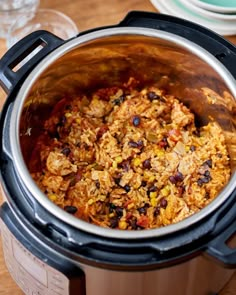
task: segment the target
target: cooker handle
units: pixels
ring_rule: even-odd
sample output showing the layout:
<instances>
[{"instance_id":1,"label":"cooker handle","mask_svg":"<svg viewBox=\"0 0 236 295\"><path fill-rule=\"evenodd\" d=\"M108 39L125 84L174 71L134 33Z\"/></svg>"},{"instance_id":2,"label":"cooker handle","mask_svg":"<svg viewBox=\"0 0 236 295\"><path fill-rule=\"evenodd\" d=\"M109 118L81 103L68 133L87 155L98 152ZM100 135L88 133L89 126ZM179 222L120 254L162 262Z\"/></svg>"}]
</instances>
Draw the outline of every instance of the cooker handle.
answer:
<instances>
[{"instance_id":1,"label":"cooker handle","mask_svg":"<svg viewBox=\"0 0 236 295\"><path fill-rule=\"evenodd\" d=\"M41 31L36 31L28 35L18 42L12 47L7 51L0 61L0 85L7 94L8 94L19 81L45 56L54 49L63 43L64 41L60 38L47 31L39 30ZM27 57L30 60L26 60ZM22 62L22 65L19 64Z\"/></svg>"},{"instance_id":2,"label":"cooker handle","mask_svg":"<svg viewBox=\"0 0 236 295\"><path fill-rule=\"evenodd\" d=\"M191 41L200 46L209 52L219 60L230 72L236 80L236 47L231 43L218 34L198 24L176 17L168 15L153 12L137 11L130 11L127 15L119 24L119 26L140 27L149 28L168 32L182 37L186 39Z\"/></svg>"},{"instance_id":3,"label":"cooker handle","mask_svg":"<svg viewBox=\"0 0 236 295\"><path fill-rule=\"evenodd\" d=\"M223 265L229 268L235 268L236 266L236 220L228 226L226 230L225 230L214 239L209 242L206 249L205 253L209 256L214 258L221 262ZM231 247L232 246L230 246L226 244L230 242L235 245Z\"/></svg>"}]
</instances>

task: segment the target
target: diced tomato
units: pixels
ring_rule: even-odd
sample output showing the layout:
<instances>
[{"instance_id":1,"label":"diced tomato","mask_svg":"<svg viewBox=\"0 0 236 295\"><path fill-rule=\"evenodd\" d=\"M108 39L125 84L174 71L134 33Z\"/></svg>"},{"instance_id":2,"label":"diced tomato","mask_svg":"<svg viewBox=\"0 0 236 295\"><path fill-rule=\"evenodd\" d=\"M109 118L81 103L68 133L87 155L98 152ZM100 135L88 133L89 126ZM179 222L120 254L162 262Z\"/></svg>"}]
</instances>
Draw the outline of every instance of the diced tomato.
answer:
<instances>
[{"instance_id":1,"label":"diced tomato","mask_svg":"<svg viewBox=\"0 0 236 295\"><path fill-rule=\"evenodd\" d=\"M111 95L112 96L116 94L116 93L119 89L120 88L113 86L115 87L105 88L99 89L96 93L99 97L102 100L109 101Z\"/></svg>"},{"instance_id":2,"label":"diced tomato","mask_svg":"<svg viewBox=\"0 0 236 295\"><path fill-rule=\"evenodd\" d=\"M83 171L82 170L78 170L76 174L76 177L75 178L78 183L82 178L83 174Z\"/></svg>"},{"instance_id":3,"label":"diced tomato","mask_svg":"<svg viewBox=\"0 0 236 295\"><path fill-rule=\"evenodd\" d=\"M97 140L102 137L104 133L106 133L109 129L107 125L103 125L103 127L102 125L98 131L96 136Z\"/></svg>"},{"instance_id":4,"label":"diced tomato","mask_svg":"<svg viewBox=\"0 0 236 295\"><path fill-rule=\"evenodd\" d=\"M131 219L133 215L131 214L133 213L129 212L126 214L126 220L127 220Z\"/></svg>"},{"instance_id":5,"label":"diced tomato","mask_svg":"<svg viewBox=\"0 0 236 295\"><path fill-rule=\"evenodd\" d=\"M141 227L143 228L147 228L149 223L149 220L147 216L143 215L138 219L138 220L136 224Z\"/></svg>"},{"instance_id":6,"label":"diced tomato","mask_svg":"<svg viewBox=\"0 0 236 295\"><path fill-rule=\"evenodd\" d=\"M168 147L168 142L166 137L162 137L164 138L159 142L159 146L162 148L164 148Z\"/></svg>"},{"instance_id":7,"label":"diced tomato","mask_svg":"<svg viewBox=\"0 0 236 295\"><path fill-rule=\"evenodd\" d=\"M129 204L130 204L134 201L131 200L130 200L126 201L126 203L124 205L125 208L127 208Z\"/></svg>"},{"instance_id":8,"label":"diced tomato","mask_svg":"<svg viewBox=\"0 0 236 295\"><path fill-rule=\"evenodd\" d=\"M175 142L179 141L181 137L181 134L179 130L177 129L173 129L168 132L169 138L171 140Z\"/></svg>"},{"instance_id":9,"label":"diced tomato","mask_svg":"<svg viewBox=\"0 0 236 295\"><path fill-rule=\"evenodd\" d=\"M82 219L86 221L89 221L89 213L87 211L85 206L80 206L82 207L78 207L78 209L74 216L75 216L80 219Z\"/></svg>"}]
</instances>

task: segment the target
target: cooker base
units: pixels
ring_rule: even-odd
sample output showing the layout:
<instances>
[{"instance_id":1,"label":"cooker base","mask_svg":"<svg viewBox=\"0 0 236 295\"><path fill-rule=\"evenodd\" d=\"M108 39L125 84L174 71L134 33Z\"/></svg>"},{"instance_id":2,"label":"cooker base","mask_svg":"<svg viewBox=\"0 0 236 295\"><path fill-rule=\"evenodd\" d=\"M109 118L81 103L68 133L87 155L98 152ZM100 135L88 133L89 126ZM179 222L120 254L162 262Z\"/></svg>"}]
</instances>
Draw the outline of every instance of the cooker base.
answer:
<instances>
[{"instance_id":1,"label":"cooker base","mask_svg":"<svg viewBox=\"0 0 236 295\"><path fill-rule=\"evenodd\" d=\"M112 271L85 265L72 263L60 253L55 253L55 251L37 243L37 237L31 240L25 230L17 220L6 203L2 207L0 213L0 224L5 262L10 273L21 289L27 294L56 295L95 295L128 295L132 294L141 295L164 295L168 294L183 295L216 295L230 279L234 272L234 269L227 269L200 255L185 262L177 265L152 271L138 272Z\"/></svg>"}]
</instances>

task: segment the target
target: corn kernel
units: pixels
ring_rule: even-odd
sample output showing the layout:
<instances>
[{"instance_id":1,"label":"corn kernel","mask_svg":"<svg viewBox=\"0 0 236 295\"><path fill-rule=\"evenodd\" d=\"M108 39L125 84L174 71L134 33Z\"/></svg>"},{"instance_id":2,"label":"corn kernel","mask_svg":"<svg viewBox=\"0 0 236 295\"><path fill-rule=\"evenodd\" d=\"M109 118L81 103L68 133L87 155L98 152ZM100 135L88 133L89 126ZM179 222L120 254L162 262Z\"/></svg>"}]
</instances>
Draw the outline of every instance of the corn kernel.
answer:
<instances>
[{"instance_id":1,"label":"corn kernel","mask_svg":"<svg viewBox=\"0 0 236 295\"><path fill-rule=\"evenodd\" d=\"M145 181L152 182L156 179L154 175L148 171L144 171L143 178Z\"/></svg>"},{"instance_id":2,"label":"corn kernel","mask_svg":"<svg viewBox=\"0 0 236 295\"><path fill-rule=\"evenodd\" d=\"M144 171L144 172L143 176L145 180L149 180L148 179L150 175L147 171Z\"/></svg>"},{"instance_id":3,"label":"corn kernel","mask_svg":"<svg viewBox=\"0 0 236 295\"><path fill-rule=\"evenodd\" d=\"M132 209L134 207L134 203L130 203L127 207L128 210Z\"/></svg>"},{"instance_id":4,"label":"corn kernel","mask_svg":"<svg viewBox=\"0 0 236 295\"><path fill-rule=\"evenodd\" d=\"M141 159L139 158L134 158L132 162L135 167L138 167L141 163Z\"/></svg>"},{"instance_id":5,"label":"corn kernel","mask_svg":"<svg viewBox=\"0 0 236 295\"><path fill-rule=\"evenodd\" d=\"M76 118L75 122L78 124L82 123L81 122L81 118Z\"/></svg>"},{"instance_id":6,"label":"corn kernel","mask_svg":"<svg viewBox=\"0 0 236 295\"><path fill-rule=\"evenodd\" d=\"M123 160L121 156L119 156L115 158L115 162L119 164L119 162L120 164Z\"/></svg>"},{"instance_id":7,"label":"corn kernel","mask_svg":"<svg viewBox=\"0 0 236 295\"><path fill-rule=\"evenodd\" d=\"M186 152L190 151L190 146L185 146L185 150Z\"/></svg>"},{"instance_id":8,"label":"corn kernel","mask_svg":"<svg viewBox=\"0 0 236 295\"><path fill-rule=\"evenodd\" d=\"M115 170L117 167L117 162L115 161L112 162L112 166Z\"/></svg>"},{"instance_id":9,"label":"corn kernel","mask_svg":"<svg viewBox=\"0 0 236 295\"><path fill-rule=\"evenodd\" d=\"M119 229L121 229L125 230L127 228L127 224L126 221L120 221L119 224Z\"/></svg>"},{"instance_id":10,"label":"corn kernel","mask_svg":"<svg viewBox=\"0 0 236 295\"><path fill-rule=\"evenodd\" d=\"M106 195L101 195L103 194L99 195L98 196L98 200L105 201L106 197Z\"/></svg>"},{"instance_id":11,"label":"corn kernel","mask_svg":"<svg viewBox=\"0 0 236 295\"><path fill-rule=\"evenodd\" d=\"M157 149L155 151L155 155L160 158L164 156L164 154L165 154L163 150Z\"/></svg>"},{"instance_id":12,"label":"corn kernel","mask_svg":"<svg viewBox=\"0 0 236 295\"><path fill-rule=\"evenodd\" d=\"M155 198L151 198L150 202L153 207L156 207L157 205L157 199Z\"/></svg>"},{"instance_id":13,"label":"corn kernel","mask_svg":"<svg viewBox=\"0 0 236 295\"><path fill-rule=\"evenodd\" d=\"M155 176L154 175L150 175L152 176L149 176L148 180L149 182L153 182L155 180Z\"/></svg>"},{"instance_id":14,"label":"corn kernel","mask_svg":"<svg viewBox=\"0 0 236 295\"><path fill-rule=\"evenodd\" d=\"M133 189L137 189L140 188L141 184L139 182L135 182L137 183L132 184Z\"/></svg>"},{"instance_id":15,"label":"corn kernel","mask_svg":"<svg viewBox=\"0 0 236 295\"><path fill-rule=\"evenodd\" d=\"M157 196L157 192L150 192L150 198L153 199L154 197L154 200Z\"/></svg>"},{"instance_id":16,"label":"corn kernel","mask_svg":"<svg viewBox=\"0 0 236 295\"><path fill-rule=\"evenodd\" d=\"M57 199L57 195L55 194L51 194L48 196L51 201L56 201Z\"/></svg>"},{"instance_id":17,"label":"corn kernel","mask_svg":"<svg viewBox=\"0 0 236 295\"><path fill-rule=\"evenodd\" d=\"M66 114L65 112L65 117L68 118L72 116L72 114L68 112Z\"/></svg>"},{"instance_id":18,"label":"corn kernel","mask_svg":"<svg viewBox=\"0 0 236 295\"><path fill-rule=\"evenodd\" d=\"M93 199L89 199L87 203L88 205L92 205L94 202L94 200Z\"/></svg>"},{"instance_id":19,"label":"corn kernel","mask_svg":"<svg viewBox=\"0 0 236 295\"><path fill-rule=\"evenodd\" d=\"M161 190L161 194L165 197L169 195L170 193L170 188L168 185L166 186Z\"/></svg>"}]
</instances>

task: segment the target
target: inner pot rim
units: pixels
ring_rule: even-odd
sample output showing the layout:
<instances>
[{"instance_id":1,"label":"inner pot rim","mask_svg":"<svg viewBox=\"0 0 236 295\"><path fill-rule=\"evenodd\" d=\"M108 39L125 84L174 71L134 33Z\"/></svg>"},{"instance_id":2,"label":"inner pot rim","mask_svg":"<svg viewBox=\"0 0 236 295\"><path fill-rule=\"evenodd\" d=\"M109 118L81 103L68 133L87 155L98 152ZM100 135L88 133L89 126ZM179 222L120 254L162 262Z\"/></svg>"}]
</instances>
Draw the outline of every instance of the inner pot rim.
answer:
<instances>
[{"instance_id":1,"label":"inner pot rim","mask_svg":"<svg viewBox=\"0 0 236 295\"><path fill-rule=\"evenodd\" d=\"M136 27L124 27L120 28L115 28L103 29L80 36L68 41L45 57L32 71L21 86L14 103L10 121L10 143L12 154L12 158L19 175L24 184L36 200L50 213L66 223L76 228L80 229L89 233L109 238L124 239L135 239L159 237L185 229L203 219L209 214L216 210L227 198L233 192L236 181L236 172L233 173L229 182L216 198L209 204L198 212L180 222L159 228L140 231L126 231L115 229L105 228L86 222L71 215L60 208L51 201L48 198L39 188L33 180L25 164L20 148L20 131L20 119L25 100L32 86L37 79L47 68L50 65L65 54L73 49L90 41L95 41L100 38L122 35L132 35L157 38L160 38L178 46L194 54L211 66L222 78L234 96L236 98L236 87L234 78L226 68L212 55L203 48L188 40L174 34L152 29Z\"/></svg>"}]
</instances>

